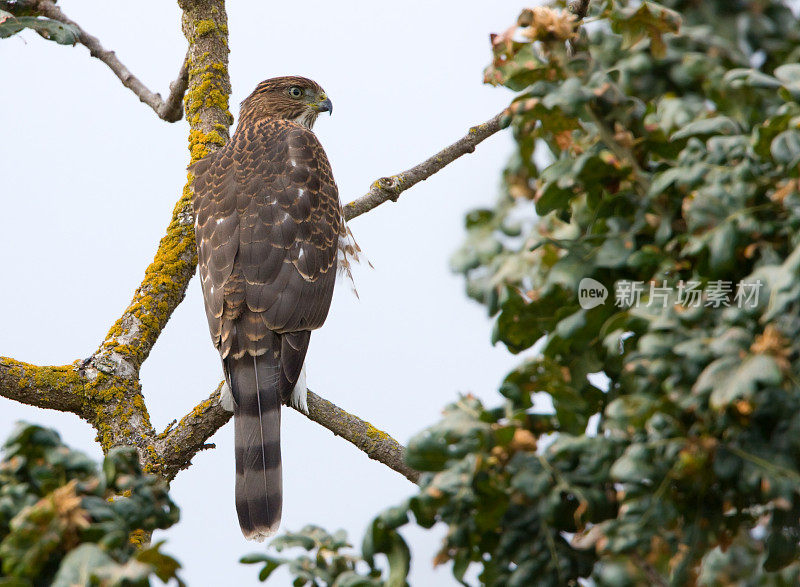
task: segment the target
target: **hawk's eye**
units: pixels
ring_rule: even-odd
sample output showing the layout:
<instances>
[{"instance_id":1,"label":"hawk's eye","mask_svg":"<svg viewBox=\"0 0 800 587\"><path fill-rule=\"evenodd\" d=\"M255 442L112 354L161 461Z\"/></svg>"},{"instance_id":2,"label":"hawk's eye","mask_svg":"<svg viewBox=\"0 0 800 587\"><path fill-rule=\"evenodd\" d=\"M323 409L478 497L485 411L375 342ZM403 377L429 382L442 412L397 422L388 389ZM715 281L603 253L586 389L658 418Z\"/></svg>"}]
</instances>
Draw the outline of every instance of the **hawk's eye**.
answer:
<instances>
[{"instance_id":1,"label":"hawk's eye","mask_svg":"<svg viewBox=\"0 0 800 587\"><path fill-rule=\"evenodd\" d=\"M303 94L302 90L298 87L294 86L289 89L289 95L294 98L300 98Z\"/></svg>"}]
</instances>

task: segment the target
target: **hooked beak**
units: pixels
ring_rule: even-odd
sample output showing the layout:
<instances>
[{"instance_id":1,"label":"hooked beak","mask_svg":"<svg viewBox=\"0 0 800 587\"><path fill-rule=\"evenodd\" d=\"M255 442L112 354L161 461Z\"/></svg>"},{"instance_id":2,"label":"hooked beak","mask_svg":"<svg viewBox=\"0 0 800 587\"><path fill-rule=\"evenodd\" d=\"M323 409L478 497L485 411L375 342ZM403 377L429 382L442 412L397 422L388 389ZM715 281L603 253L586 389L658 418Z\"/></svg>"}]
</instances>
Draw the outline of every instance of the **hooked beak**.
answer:
<instances>
[{"instance_id":1,"label":"hooked beak","mask_svg":"<svg viewBox=\"0 0 800 587\"><path fill-rule=\"evenodd\" d=\"M333 106L331 100L326 97L324 99L312 104L312 106L318 113L327 112L332 115Z\"/></svg>"}]
</instances>

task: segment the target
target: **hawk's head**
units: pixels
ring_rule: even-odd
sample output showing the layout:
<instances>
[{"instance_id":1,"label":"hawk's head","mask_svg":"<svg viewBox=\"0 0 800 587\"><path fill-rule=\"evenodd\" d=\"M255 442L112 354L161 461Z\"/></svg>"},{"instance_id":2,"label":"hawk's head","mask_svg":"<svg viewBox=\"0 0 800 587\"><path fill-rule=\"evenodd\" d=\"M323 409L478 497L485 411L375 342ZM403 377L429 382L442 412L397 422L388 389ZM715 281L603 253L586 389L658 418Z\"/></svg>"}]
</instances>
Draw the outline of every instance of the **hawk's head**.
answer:
<instances>
[{"instance_id":1,"label":"hawk's head","mask_svg":"<svg viewBox=\"0 0 800 587\"><path fill-rule=\"evenodd\" d=\"M260 83L252 93L241 103L240 122L246 119L255 120L266 118L275 118L292 120L310 129L321 112L327 112L332 113L332 103L322 88L314 81L303 77L295 76L286 76L266 80Z\"/></svg>"}]
</instances>

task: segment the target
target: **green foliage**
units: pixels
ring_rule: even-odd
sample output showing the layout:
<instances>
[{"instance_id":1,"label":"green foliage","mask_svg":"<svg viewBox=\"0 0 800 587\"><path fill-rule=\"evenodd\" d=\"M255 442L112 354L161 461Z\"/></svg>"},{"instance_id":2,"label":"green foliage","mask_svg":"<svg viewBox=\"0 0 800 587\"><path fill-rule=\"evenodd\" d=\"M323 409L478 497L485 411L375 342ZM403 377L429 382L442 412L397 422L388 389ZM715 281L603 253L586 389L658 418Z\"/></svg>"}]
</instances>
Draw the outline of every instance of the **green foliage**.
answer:
<instances>
[{"instance_id":1,"label":"green foliage","mask_svg":"<svg viewBox=\"0 0 800 587\"><path fill-rule=\"evenodd\" d=\"M664 58L666 51L666 47L663 37L666 32L678 32L681 22L680 16L674 11L652 2L644 1L637 5L629 6L623 5L614 7L609 19L613 31L622 35L622 49L628 50L645 38L649 38L652 55L657 58Z\"/></svg>"},{"instance_id":2,"label":"green foliage","mask_svg":"<svg viewBox=\"0 0 800 587\"><path fill-rule=\"evenodd\" d=\"M351 548L345 532L341 530L332 535L317 526L307 526L297 533L286 532L272 541L271 546L280 552L286 549L302 548L306 553L297 554L294 558L281 557L268 554L256 553L243 557L240 562L247 564L264 564L258 576L260 581L266 581L277 568L284 565L294 578L293 585L297 587L308 585L314 587L377 587L385 585L381 578L381 571L375 567L371 560L367 563L360 556L340 552L346 548ZM406 548L406 561L401 583L393 583L391 578L388 584L393 587L405 585L405 576L408 570L408 557ZM400 568L395 561L394 568Z\"/></svg>"},{"instance_id":3,"label":"green foliage","mask_svg":"<svg viewBox=\"0 0 800 587\"><path fill-rule=\"evenodd\" d=\"M131 447L119 447L111 450L104 460L102 472L84 455L65 446L55 431L32 425L19 423L4 446L4 458L0 465L0 567L2 574L0 585L30 586L49 585L64 587L77 585L120 586L147 586L153 574L165 583L174 578L180 565L172 558L160 552L160 543L148 548L137 547L146 533L170 527L179 519L179 509L168 497L166 484L156 476L142 474L136 451Z\"/></svg>"},{"instance_id":4,"label":"green foliage","mask_svg":"<svg viewBox=\"0 0 800 587\"><path fill-rule=\"evenodd\" d=\"M491 463L486 446L429 459L423 493L408 503L415 515L433 487L442 502L422 511L421 526L440 519L451 527L444 551L459 578L468 561L480 564L482 582L506 585L531 564L540 581L560 584L591 576L598 585L640 584L659 579L670 584L795 584L799 577L800 385L796 378L800 348L794 335L800 325L800 104L800 25L783 1L634 2L594 2L594 22L568 53L562 42L537 36L522 44L494 38L495 61L487 71L487 81L520 92L511 109L517 152L504 173L506 190L495 208L467 216L468 241L454 257L454 268L466 275L468 294L498 316L493 337L517 354L542 341L542 354L523 363L500 387L506 403L495 411L477 407L483 427L515 425L536 435L553 429L555 440L544 450ZM605 304L582 309L577 291L583 278L594 279L612 292ZM643 285L639 307L615 303L614 292L636 281ZM547 426L532 411L532 393L549 393L554 407ZM763 284L757 303L743 304L737 296L737 283ZM707 292L695 308L676 295L692 281ZM440 479L456 474L458 490L439 489ZM488 508L495 514L490 524L477 524ZM426 446L434 444L437 427L429 429ZM514 541L519 551L504 549L505 541ZM592 416L599 422L596 431L586 426ZM667 299L650 286L666 288ZM525 27L504 36L525 35ZM511 237L510 225L522 227Z\"/></svg>"},{"instance_id":5,"label":"green foliage","mask_svg":"<svg viewBox=\"0 0 800 587\"><path fill-rule=\"evenodd\" d=\"M9 37L18 33L26 28L32 29L44 38L65 45L73 45L77 43L79 35L79 31L76 27L47 18L23 14L18 16L6 11L0 10L0 39Z\"/></svg>"}]
</instances>

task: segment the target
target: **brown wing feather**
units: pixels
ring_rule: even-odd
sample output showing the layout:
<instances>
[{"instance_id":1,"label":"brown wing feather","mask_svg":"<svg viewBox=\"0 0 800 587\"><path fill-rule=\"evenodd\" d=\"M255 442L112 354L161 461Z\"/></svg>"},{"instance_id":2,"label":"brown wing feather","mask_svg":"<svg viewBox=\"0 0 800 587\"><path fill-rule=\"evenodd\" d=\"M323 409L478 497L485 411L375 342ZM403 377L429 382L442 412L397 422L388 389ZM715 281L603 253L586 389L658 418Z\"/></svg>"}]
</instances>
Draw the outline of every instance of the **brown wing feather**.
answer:
<instances>
[{"instance_id":1,"label":"brown wing feather","mask_svg":"<svg viewBox=\"0 0 800 587\"><path fill-rule=\"evenodd\" d=\"M314 134L298 124L283 120L263 120L234 136L230 142L216 153L193 166L197 241L200 274L212 338L224 357L229 353L258 355L266 351L263 341L269 331L282 333L316 329L324 323L331 301L337 267L337 247L343 221L337 190L326 155Z\"/></svg>"},{"instance_id":2,"label":"brown wing feather","mask_svg":"<svg viewBox=\"0 0 800 587\"><path fill-rule=\"evenodd\" d=\"M196 175L193 183L194 193L195 226L199 271L209 326L214 344L221 350L222 318L225 302L225 286L231 277L234 261L239 245L239 225L236 207L235 187L233 183L232 162L228 153L221 150L193 165L189 170Z\"/></svg>"}]
</instances>

